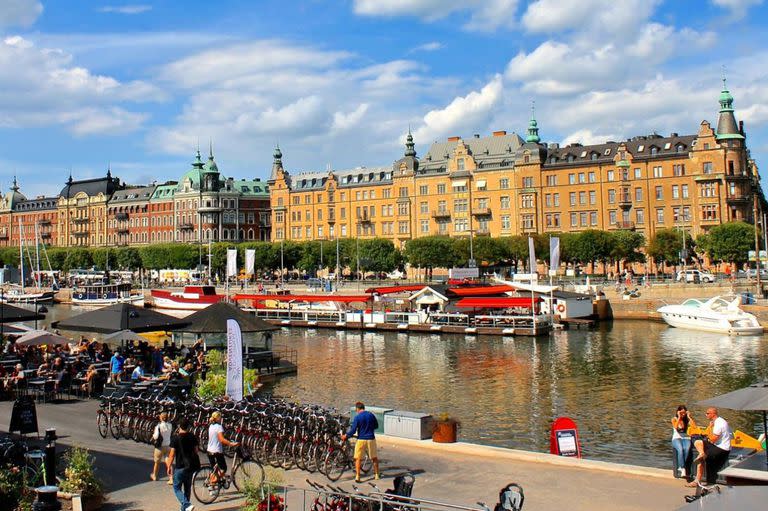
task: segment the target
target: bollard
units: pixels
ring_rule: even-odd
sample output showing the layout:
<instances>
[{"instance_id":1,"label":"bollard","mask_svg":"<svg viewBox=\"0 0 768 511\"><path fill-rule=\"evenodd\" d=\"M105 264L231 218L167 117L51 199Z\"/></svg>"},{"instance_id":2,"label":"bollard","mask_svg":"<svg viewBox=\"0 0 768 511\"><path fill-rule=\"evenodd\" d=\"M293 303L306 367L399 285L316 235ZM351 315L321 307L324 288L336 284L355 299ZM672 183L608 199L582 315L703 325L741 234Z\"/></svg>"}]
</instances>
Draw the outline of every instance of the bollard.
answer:
<instances>
[{"instance_id":1,"label":"bollard","mask_svg":"<svg viewBox=\"0 0 768 511\"><path fill-rule=\"evenodd\" d=\"M45 462L44 469L45 483L50 486L56 486L56 480L55 472L56 462L56 432L55 428L47 428L45 435L46 446L45 449Z\"/></svg>"},{"instance_id":2,"label":"bollard","mask_svg":"<svg viewBox=\"0 0 768 511\"><path fill-rule=\"evenodd\" d=\"M32 506L32 511L57 511L61 510L62 506L57 497L58 488L55 486L43 486L36 489L37 496L35 501Z\"/></svg>"}]
</instances>

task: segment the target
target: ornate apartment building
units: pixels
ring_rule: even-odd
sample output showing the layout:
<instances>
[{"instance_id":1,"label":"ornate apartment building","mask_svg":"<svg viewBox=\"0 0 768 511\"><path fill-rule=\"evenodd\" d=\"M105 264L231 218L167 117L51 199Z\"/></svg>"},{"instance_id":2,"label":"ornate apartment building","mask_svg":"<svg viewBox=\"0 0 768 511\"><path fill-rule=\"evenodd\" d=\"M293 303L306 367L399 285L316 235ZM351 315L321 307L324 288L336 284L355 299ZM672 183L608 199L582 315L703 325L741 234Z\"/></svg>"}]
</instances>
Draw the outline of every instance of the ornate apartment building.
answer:
<instances>
[{"instance_id":1,"label":"ornate apartment building","mask_svg":"<svg viewBox=\"0 0 768 511\"><path fill-rule=\"evenodd\" d=\"M258 179L238 180L221 176L211 150L208 160L204 163L198 150L190 170L178 181L170 181L161 185L127 186L107 171L106 177L76 181L70 176L58 196L27 199L20 191L15 179L9 193L0 198L0 246L18 247L22 237L27 243L34 243L36 235L41 242L59 247L121 246L168 242L253 241L270 239L270 221L269 194L267 185Z\"/></svg>"},{"instance_id":2,"label":"ornate apartment building","mask_svg":"<svg viewBox=\"0 0 768 511\"><path fill-rule=\"evenodd\" d=\"M390 167L290 174L283 166L281 149L276 149L269 183L272 207L272 239L312 240L340 237L386 237L401 246L411 238L433 235L468 236L505 236L531 233L568 232L590 229L633 229L651 236L657 228L680 227L695 236L715 225L735 220L754 221L754 209L763 210L764 203L757 166L750 156L742 123L737 123L733 111L733 97L723 84L717 128L703 120L696 134L662 136L656 133L593 145L572 144L565 147L540 142L538 123L532 115L525 139L500 130L487 137L453 138L432 144L424 158L417 158L412 135L408 132L404 155Z\"/></svg>"}]
</instances>

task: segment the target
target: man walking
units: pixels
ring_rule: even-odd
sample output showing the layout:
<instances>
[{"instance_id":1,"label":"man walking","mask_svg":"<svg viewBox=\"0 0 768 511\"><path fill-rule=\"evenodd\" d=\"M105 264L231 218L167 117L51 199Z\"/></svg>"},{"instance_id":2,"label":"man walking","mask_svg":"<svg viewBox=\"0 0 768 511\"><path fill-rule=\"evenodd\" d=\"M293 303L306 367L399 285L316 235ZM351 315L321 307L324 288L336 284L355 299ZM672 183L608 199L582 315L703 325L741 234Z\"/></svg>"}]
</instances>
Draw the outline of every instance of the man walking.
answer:
<instances>
[{"instance_id":1,"label":"man walking","mask_svg":"<svg viewBox=\"0 0 768 511\"><path fill-rule=\"evenodd\" d=\"M358 484L361 482L360 474L361 470L362 459L366 451L373 462L375 479L380 479L379 462L377 455L377 447L375 437L375 429L378 428L378 422L374 414L365 410L364 404L358 401L355 406L357 412L347 432L341 436L343 441L357 433L357 440L354 453L356 477L355 480Z\"/></svg>"},{"instance_id":2,"label":"man walking","mask_svg":"<svg viewBox=\"0 0 768 511\"><path fill-rule=\"evenodd\" d=\"M177 435L173 436L170 446L170 452L168 456L168 475L173 479L173 489L176 496L181 505L180 511L193 511L194 507L190 502L193 474L201 467L198 455L198 443L196 437L189 432L190 423L188 419L182 418L179 423ZM175 471L171 470L175 459Z\"/></svg>"},{"instance_id":3,"label":"man walking","mask_svg":"<svg viewBox=\"0 0 768 511\"><path fill-rule=\"evenodd\" d=\"M120 383L125 363L125 360L120 350L118 348L110 360L111 383L115 384Z\"/></svg>"},{"instance_id":4,"label":"man walking","mask_svg":"<svg viewBox=\"0 0 768 511\"><path fill-rule=\"evenodd\" d=\"M694 487L701 482L705 462L707 467L707 484L716 484L718 472L726 463L730 454L732 434L731 430L726 420L718 415L718 408L711 407L706 410L706 415L710 420L709 428L710 432L705 439L699 439L694 442L694 446L700 455L693 461L698 463L695 480L689 485Z\"/></svg>"}]
</instances>

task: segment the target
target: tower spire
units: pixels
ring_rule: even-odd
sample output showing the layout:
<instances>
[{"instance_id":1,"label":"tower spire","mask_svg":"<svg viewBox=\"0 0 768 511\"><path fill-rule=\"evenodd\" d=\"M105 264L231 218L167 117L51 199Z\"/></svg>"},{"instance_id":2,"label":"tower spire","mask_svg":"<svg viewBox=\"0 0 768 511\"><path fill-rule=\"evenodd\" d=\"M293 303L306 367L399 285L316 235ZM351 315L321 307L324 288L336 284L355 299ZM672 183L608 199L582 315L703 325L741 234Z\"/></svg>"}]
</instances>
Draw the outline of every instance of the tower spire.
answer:
<instances>
[{"instance_id":1,"label":"tower spire","mask_svg":"<svg viewBox=\"0 0 768 511\"><path fill-rule=\"evenodd\" d=\"M11 189L12 191L17 192L19 189L17 182L17 178L15 174L14 173L13 182Z\"/></svg>"},{"instance_id":2,"label":"tower spire","mask_svg":"<svg viewBox=\"0 0 768 511\"><path fill-rule=\"evenodd\" d=\"M540 142L539 131L537 122L535 118L535 101L531 101L531 116L529 124L528 131L526 138L526 143L534 143L538 144Z\"/></svg>"},{"instance_id":3,"label":"tower spire","mask_svg":"<svg viewBox=\"0 0 768 511\"><path fill-rule=\"evenodd\" d=\"M725 74L725 69L723 66L723 75L722 79L723 85L719 98L720 109L716 133L717 140L728 139L744 139L739 128L734 115L733 102L734 99L727 87L727 82Z\"/></svg>"},{"instance_id":4,"label":"tower spire","mask_svg":"<svg viewBox=\"0 0 768 511\"><path fill-rule=\"evenodd\" d=\"M209 141L209 159L212 160L214 159L213 153L212 138L210 138Z\"/></svg>"},{"instance_id":5,"label":"tower spire","mask_svg":"<svg viewBox=\"0 0 768 511\"><path fill-rule=\"evenodd\" d=\"M410 124L408 128L408 133L406 138L406 142L405 146L406 148L404 156L409 157L416 157L415 145L411 131Z\"/></svg>"}]
</instances>

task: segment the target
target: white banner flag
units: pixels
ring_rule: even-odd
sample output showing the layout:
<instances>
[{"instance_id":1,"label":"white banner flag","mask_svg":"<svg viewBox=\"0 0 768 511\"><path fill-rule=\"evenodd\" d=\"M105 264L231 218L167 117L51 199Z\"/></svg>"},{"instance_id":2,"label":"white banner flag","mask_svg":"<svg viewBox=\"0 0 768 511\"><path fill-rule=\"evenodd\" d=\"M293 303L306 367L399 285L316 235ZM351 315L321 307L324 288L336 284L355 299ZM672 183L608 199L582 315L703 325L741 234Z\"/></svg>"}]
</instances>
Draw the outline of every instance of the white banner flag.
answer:
<instances>
[{"instance_id":1,"label":"white banner flag","mask_svg":"<svg viewBox=\"0 0 768 511\"><path fill-rule=\"evenodd\" d=\"M247 275L253 275L255 267L255 249L247 249L245 252L245 270Z\"/></svg>"},{"instance_id":2,"label":"white banner flag","mask_svg":"<svg viewBox=\"0 0 768 511\"><path fill-rule=\"evenodd\" d=\"M227 260L226 277L233 277L238 275L237 268L237 249L227 249Z\"/></svg>"},{"instance_id":3,"label":"white banner flag","mask_svg":"<svg viewBox=\"0 0 768 511\"><path fill-rule=\"evenodd\" d=\"M528 237L529 245L529 272L532 276L537 274L537 266L535 253L534 242L533 237Z\"/></svg>"},{"instance_id":4,"label":"white banner flag","mask_svg":"<svg viewBox=\"0 0 768 511\"><path fill-rule=\"evenodd\" d=\"M232 319L227 319L227 363L226 386L226 395L232 400L237 402L243 399L243 361L242 336L240 327L236 320Z\"/></svg>"},{"instance_id":5,"label":"white banner flag","mask_svg":"<svg viewBox=\"0 0 768 511\"><path fill-rule=\"evenodd\" d=\"M560 241L559 237L550 237L550 271L555 271L558 269L560 262Z\"/></svg>"}]
</instances>

